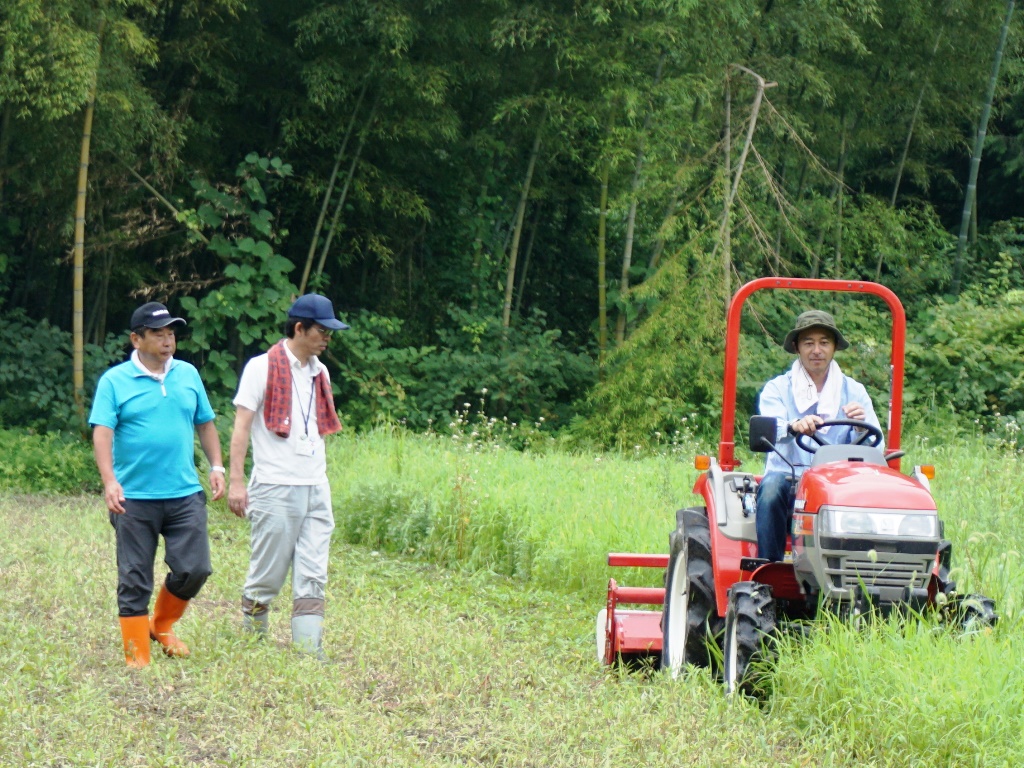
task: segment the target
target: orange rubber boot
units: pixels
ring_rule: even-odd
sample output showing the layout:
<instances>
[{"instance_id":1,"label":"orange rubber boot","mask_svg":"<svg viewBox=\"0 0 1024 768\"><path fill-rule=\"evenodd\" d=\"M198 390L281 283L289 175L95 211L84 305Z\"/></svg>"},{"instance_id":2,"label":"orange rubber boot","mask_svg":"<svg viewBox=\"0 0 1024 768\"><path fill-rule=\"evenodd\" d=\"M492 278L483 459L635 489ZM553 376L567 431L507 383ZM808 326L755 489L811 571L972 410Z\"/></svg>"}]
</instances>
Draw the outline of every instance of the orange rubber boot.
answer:
<instances>
[{"instance_id":1,"label":"orange rubber boot","mask_svg":"<svg viewBox=\"0 0 1024 768\"><path fill-rule=\"evenodd\" d=\"M180 599L171 594L164 585L157 597L152 618L149 627L150 638L160 643L166 655L177 657L187 657L190 653L189 647L175 635L172 628L174 623L180 619L188 605L189 601Z\"/></svg>"},{"instance_id":2,"label":"orange rubber boot","mask_svg":"<svg viewBox=\"0 0 1024 768\"><path fill-rule=\"evenodd\" d=\"M138 616L136 617L120 617L120 621L126 664L132 668L142 668L150 664L149 625L149 616Z\"/></svg>"}]
</instances>

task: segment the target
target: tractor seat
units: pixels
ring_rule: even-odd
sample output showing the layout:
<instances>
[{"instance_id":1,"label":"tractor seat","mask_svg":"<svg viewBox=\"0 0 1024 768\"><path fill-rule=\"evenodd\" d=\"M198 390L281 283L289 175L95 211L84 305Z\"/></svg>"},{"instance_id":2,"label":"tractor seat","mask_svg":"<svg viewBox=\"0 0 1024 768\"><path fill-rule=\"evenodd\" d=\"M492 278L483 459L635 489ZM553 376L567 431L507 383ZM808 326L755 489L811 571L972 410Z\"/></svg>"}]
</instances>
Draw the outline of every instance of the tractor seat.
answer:
<instances>
[{"instance_id":1,"label":"tractor seat","mask_svg":"<svg viewBox=\"0 0 1024 768\"><path fill-rule=\"evenodd\" d=\"M880 448L861 445L821 445L813 456L811 463L811 467L838 461L856 461L874 465L886 466L884 454Z\"/></svg>"}]
</instances>

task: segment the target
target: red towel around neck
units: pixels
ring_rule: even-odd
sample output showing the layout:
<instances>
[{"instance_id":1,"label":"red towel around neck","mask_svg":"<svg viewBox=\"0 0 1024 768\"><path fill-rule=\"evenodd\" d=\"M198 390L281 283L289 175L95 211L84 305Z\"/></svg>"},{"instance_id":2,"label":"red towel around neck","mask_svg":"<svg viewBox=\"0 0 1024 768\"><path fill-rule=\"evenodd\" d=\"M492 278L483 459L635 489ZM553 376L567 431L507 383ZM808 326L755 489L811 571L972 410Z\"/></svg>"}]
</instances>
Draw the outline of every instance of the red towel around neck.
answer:
<instances>
[{"instance_id":1,"label":"red towel around neck","mask_svg":"<svg viewBox=\"0 0 1024 768\"><path fill-rule=\"evenodd\" d=\"M292 407L292 390L293 382L288 358L283 339L268 351L268 372L264 406L264 418L268 429L284 439L290 435ZM315 392L318 433L324 436L340 431L342 427L334 408L333 397L327 375L321 370L315 381Z\"/></svg>"}]
</instances>

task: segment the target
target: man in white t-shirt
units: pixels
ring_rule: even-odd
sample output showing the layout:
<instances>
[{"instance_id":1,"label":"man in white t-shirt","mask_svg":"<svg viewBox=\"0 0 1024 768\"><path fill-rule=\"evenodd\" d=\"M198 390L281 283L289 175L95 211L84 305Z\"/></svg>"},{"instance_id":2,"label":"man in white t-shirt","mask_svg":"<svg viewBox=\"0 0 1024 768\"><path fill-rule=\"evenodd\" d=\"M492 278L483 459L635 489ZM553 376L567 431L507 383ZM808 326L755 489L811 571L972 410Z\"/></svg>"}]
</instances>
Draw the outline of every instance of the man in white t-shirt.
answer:
<instances>
[{"instance_id":1,"label":"man in white t-shirt","mask_svg":"<svg viewBox=\"0 0 1024 768\"><path fill-rule=\"evenodd\" d=\"M236 413L230 448L229 509L239 517L247 517L251 524L251 552L249 568L242 595L243 627L261 634L268 632L268 606L280 591L291 567L293 600L291 626L294 645L323 659L322 632L330 539L334 524L323 437L341 429L333 404L329 375L317 356L325 350L332 332L349 328L336 318L331 300L316 294L307 294L297 299L288 312L286 336L266 353L250 359L244 368L235 399ZM253 448L253 465L249 484L245 483L244 466L250 437Z\"/></svg>"}]
</instances>

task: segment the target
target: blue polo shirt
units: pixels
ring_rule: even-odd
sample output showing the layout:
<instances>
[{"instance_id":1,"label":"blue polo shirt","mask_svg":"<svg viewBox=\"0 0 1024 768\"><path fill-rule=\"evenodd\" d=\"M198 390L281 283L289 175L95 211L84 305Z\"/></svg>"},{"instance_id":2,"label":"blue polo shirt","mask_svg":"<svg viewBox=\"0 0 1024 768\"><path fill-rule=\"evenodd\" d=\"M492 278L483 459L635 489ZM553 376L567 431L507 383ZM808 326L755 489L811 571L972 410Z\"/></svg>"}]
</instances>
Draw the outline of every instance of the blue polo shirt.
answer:
<instances>
[{"instance_id":1,"label":"blue polo shirt","mask_svg":"<svg viewBox=\"0 0 1024 768\"><path fill-rule=\"evenodd\" d=\"M113 429L113 469L127 499L168 499L184 497L201 490L195 466L194 426L212 421L215 415L197 370L190 364L173 358L162 383L142 371L130 360L107 370L98 382L89 419L91 425Z\"/></svg>"}]
</instances>

